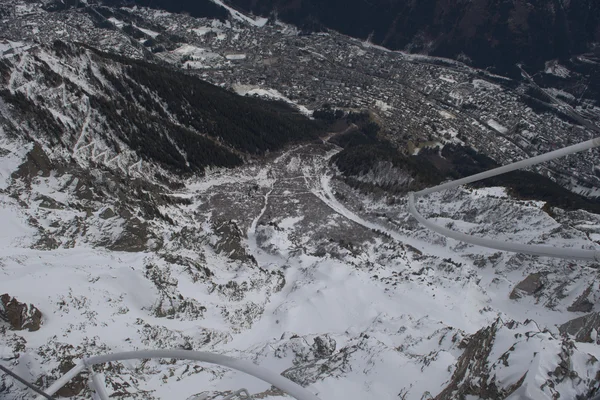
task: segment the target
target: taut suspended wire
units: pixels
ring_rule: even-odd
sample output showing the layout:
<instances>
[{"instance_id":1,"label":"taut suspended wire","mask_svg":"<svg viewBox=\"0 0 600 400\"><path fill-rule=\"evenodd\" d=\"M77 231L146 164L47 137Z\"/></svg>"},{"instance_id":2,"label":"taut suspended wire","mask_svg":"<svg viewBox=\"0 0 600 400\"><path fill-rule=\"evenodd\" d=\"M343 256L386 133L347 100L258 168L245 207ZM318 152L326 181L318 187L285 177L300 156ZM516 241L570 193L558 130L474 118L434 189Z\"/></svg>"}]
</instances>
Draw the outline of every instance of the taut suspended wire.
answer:
<instances>
[{"instance_id":1,"label":"taut suspended wire","mask_svg":"<svg viewBox=\"0 0 600 400\"><path fill-rule=\"evenodd\" d=\"M429 229L444 236L468 243L498 250L540 256L570 259L579 259L600 262L600 250L588 250L572 248L558 248L547 246L522 244L478 237L455 231L434 223L420 214L416 207L416 199L423 196L439 191L449 189L523 168L535 165L568 155L595 148L600 147L600 137L534 157L503 166L467 177L432 187L416 192L409 192L408 197L409 213L420 223Z\"/></svg>"},{"instance_id":2,"label":"taut suspended wire","mask_svg":"<svg viewBox=\"0 0 600 400\"><path fill-rule=\"evenodd\" d=\"M0 370L1 370L5 373L35 392L40 395L49 400L55 400L55 399L38 388L32 384L28 382L19 376L8 369L1 365L0 366Z\"/></svg>"}]
</instances>

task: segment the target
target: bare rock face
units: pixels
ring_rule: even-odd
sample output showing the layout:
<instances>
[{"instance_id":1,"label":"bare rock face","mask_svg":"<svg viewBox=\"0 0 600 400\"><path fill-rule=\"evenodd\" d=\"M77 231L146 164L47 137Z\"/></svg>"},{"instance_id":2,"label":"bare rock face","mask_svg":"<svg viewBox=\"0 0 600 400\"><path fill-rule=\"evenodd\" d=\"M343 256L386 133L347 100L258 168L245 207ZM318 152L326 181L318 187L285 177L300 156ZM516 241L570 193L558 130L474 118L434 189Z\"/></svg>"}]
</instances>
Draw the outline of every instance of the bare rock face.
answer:
<instances>
[{"instance_id":1,"label":"bare rock face","mask_svg":"<svg viewBox=\"0 0 600 400\"><path fill-rule=\"evenodd\" d=\"M106 220L114 217L116 214L112 208L108 207L106 207L99 215L101 219Z\"/></svg>"},{"instance_id":2,"label":"bare rock face","mask_svg":"<svg viewBox=\"0 0 600 400\"><path fill-rule=\"evenodd\" d=\"M529 275L514 288L510 295L510 299L515 300L520 298L526 295L533 295L544 287L544 275L540 273L535 273Z\"/></svg>"},{"instance_id":3,"label":"bare rock face","mask_svg":"<svg viewBox=\"0 0 600 400\"><path fill-rule=\"evenodd\" d=\"M215 248L219 253L224 254L233 260L239 260L239 261L256 263L253 257L247 253L242 241L243 234L239 227L235 222L230 220L231 221L218 221L213 224L213 229L219 238L215 246Z\"/></svg>"},{"instance_id":4,"label":"bare rock face","mask_svg":"<svg viewBox=\"0 0 600 400\"><path fill-rule=\"evenodd\" d=\"M42 314L38 309L31 304L20 303L17 299L7 294L3 294L0 298L0 318L8 323L13 330L23 330L36 331L40 329Z\"/></svg>"},{"instance_id":5,"label":"bare rock face","mask_svg":"<svg viewBox=\"0 0 600 400\"><path fill-rule=\"evenodd\" d=\"M512 321L502 321L499 317L492 325L481 329L461 342L463 352L458 360L453 374L446 387L435 399L463 399L472 397L491 400L510 398L526 399L549 398L557 399L558 388L562 386L571 387L585 398L587 393L595 389L597 382L598 367L589 367L597 362L593 356L578 350L574 342L569 337L561 340L546 330L541 330L535 322L530 320L523 323ZM545 364L540 364L540 360L553 360ZM585 360L583 364L575 362L578 358ZM595 321L600 323L600 317Z\"/></svg>"},{"instance_id":6,"label":"bare rock face","mask_svg":"<svg viewBox=\"0 0 600 400\"><path fill-rule=\"evenodd\" d=\"M108 249L116 251L133 252L138 252L147 250L149 241L153 236L149 230L147 222L143 221L136 217L128 219L125 223L121 235L116 241L107 245Z\"/></svg>"},{"instance_id":7,"label":"bare rock face","mask_svg":"<svg viewBox=\"0 0 600 400\"><path fill-rule=\"evenodd\" d=\"M500 398L500 392L493 381L489 384L488 356L489 356L493 346L496 332L498 327L502 323L499 319L492 325L480 330L461 344L464 349L463 353L457 362L456 369L451 379L450 384L434 399L438 400L462 398L468 395L473 395L484 398Z\"/></svg>"},{"instance_id":8,"label":"bare rock face","mask_svg":"<svg viewBox=\"0 0 600 400\"><path fill-rule=\"evenodd\" d=\"M28 180L40 176L48 177L52 169L52 163L39 144L35 143L32 149L28 154L25 161L14 174L12 178L20 178Z\"/></svg>"},{"instance_id":9,"label":"bare rock face","mask_svg":"<svg viewBox=\"0 0 600 400\"><path fill-rule=\"evenodd\" d=\"M332 338L327 335L322 335L324 336L319 336L314 338L313 346L315 357L320 358L326 358L330 356L335 352L336 348L336 341Z\"/></svg>"},{"instance_id":10,"label":"bare rock face","mask_svg":"<svg viewBox=\"0 0 600 400\"><path fill-rule=\"evenodd\" d=\"M560 326L559 330L562 334L574 336L575 340L579 342L596 343L600 344L600 341L598 337L598 331L600 331L600 313L596 312L572 320Z\"/></svg>"},{"instance_id":11,"label":"bare rock face","mask_svg":"<svg viewBox=\"0 0 600 400\"><path fill-rule=\"evenodd\" d=\"M80 374L59 390L56 394L62 397L71 397L79 395L86 386L86 380L84 376ZM59 370L61 374L65 374L73 368L75 364L71 358L67 358L60 361Z\"/></svg>"},{"instance_id":12,"label":"bare rock face","mask_svg":"<svg viewBox=\"0 0 600 400\"><path fill-rule=\"evenodd\" d=\"M588 312L592 311L593 307L593 303L590 301L589 296L594 286L590 285L575 301L572 305L567 308L568 311L573 312Z\"/></svg>"}]
</instances>

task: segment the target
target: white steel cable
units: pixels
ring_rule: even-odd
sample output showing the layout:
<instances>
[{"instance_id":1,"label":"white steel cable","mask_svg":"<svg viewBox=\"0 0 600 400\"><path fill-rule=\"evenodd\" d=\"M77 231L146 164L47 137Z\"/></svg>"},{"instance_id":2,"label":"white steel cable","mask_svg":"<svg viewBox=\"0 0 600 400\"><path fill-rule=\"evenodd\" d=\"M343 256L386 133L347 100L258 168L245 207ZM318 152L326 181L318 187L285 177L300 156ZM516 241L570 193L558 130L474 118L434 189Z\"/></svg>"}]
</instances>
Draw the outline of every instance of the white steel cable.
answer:
<instances>
[{"instance_id":1,"label":"white steel cable","mask_svg":"<svg viewBox=\"0 0 600 400\"><path fill-rule=\"evenodd\" d=\"M49 388L45 390L45 393L50 396L54 394L85 369L86 366L81 362L79 362L70 370L64 375L52 384ZM36 398L36 400L42 400L45 398L41 395Z\"/></svg>"},{"instance_id":2,"label":"white steel cable","mask_svg":"<svg viewBox=\"0 0 600 400\"><path fill-rule=\"evenodd\" d=\"M472 244L499 250L541 256L569 259L577 259L595 261L600 261L600 250L590 250L570 248L560 248L538 245L529 245L482 238L454 231L429 221L419 213L416 207L416 198L439 191L449 189L523 168L535 165L561 157L594 148L600 146L600 137L588 141L504 166L429 188L416 192L412 192L408 194L409 213L423 225L434 232L453 239Z\"/></svg>"},{"instance_id":3,"label":"white steel cable","mask_svg":"<svg viewBox=\"0 0 600 400\"><path fill-rule=\"evenodd\" d=\"M45 393L40 389L34 385L30 383L4 366L0 365L0 370L2 371L17 381L21 383L25 386L39 394L40 398L45 399L43 398L50 400L55 400L54 398L49 395Z\"/></svg>"},{"instance_id":4,"label":"white steel cable","mask_svg":"<svg viewBox=\"0 0 600 400\"><path fill-rule=\"evenodd\" d=\"M91 375L93 389L96 393L99 399L100 400L110 400L104 381L104 377L103 374L95 373L91 365L88 369Z\"/></svg>"},{"instance_id":5,"label":"white steel cable","mask_svg":"<svg viewBox=\"0 0 600 400\"><path fill-rule=\"evenodd\" d=\"M223 366L243 372L267 382L299 400L320 400L317 396L301 386L275 372L263 368L249 361L236 359L218 354L183 350L143 350L141 351L124 352L92 357L84 359L71 370L52 385L46 392L49 396L53 394L87 367L103 363L139 359L162 358L172 358L176 359L200 361ZM39 400L44 398L38 397Z\"/></svg>"},{"instance_id":6,"label":"white steel cable","mask_svg":"<svg viewBox=\"0 0 600 400\"><path fill-rule=\"evenodd\" d=\"M467 177L415 192L415 196L418 197L442 190L454 188L459 186L495 176L556 159L565 156L594 148L600 147L600 137L570 146L547 153L503 166Z\"/></svg>"}]
</instances>

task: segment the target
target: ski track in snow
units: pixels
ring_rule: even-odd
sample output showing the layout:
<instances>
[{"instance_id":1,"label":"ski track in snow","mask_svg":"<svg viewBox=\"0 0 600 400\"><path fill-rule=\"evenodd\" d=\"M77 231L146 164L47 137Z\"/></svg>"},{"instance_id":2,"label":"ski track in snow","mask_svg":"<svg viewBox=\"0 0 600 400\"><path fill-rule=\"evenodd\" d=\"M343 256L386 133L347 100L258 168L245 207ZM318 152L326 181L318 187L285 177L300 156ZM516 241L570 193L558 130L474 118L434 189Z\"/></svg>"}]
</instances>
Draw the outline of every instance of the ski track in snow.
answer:
<instances>
[{"instance_id":1,"label":"ski track in snow","mask_svg":"<svg viewBox=\"0 0 600 400\"><path fill-rule=\"evenodd\" d=\"M264 252L260 248L257 242L256 234L256 230L258 223L263 216L266 211L269 204L269 198L274 189L275 185L277 181L274 181L270 188L264 196L264 202L263 207L257 217L253 220L251 225L248 230L247 237L249 247L251 252L259 264L264 267L266 265L261 265L265 261L263 256Z\"/></svg>"},{"instance_id":2,"label":"ski track in snow","mask_svg":"<svg viewBox=\"0 0 600 400\"><path fill-rule=\"evenodd\" d=\"M315 164L302 170L305 182L312 193L332 210L343 217L368 229L382 231L401 244L407 244L429 255L435 256L441 259L450 259L454 262L462 264L463 275L467 276L472 269L470 260L466 260L460 255L448 248L429 243L400 233L385 226L366 220L348 209L335 197L331 184L332 176L325 171L326 162L336 153L330 153L321 165ZM492 292L488 294L476 293L480 290L470 285L467 288L467 293L472 292L469 296L462 297L463 306L458 302L456 306L471 308L478 306L473 301L470 297L477 298L481 297L484 303L493 303L497 310L517 320L524 321L531 318L545 325L552 326L558 321L567 321L570 316L547 309L538 307L531 309L501 296L498 292ZM477 270L476 273L481 277L483 282L490 282L497 277L493 271ZM474 311L465 312L465 321L470 318L466 315ZM468 330L469 323L460 328ZM449 243L456 242L452 239L448 239ZM445 319L440 317L441 322Z\"/></svg>"},{"instance_id":3,"label":"ski track in snow","mask_svg":"<svg viewBox=\"0 0 600 400\"><path fill-rule=\"evenodd\" d=\"M285 324L271 321L277 315L283 315L289 312L290 307L295 310L299 306L296 302L298 288L294 285L286 285L282 292L274 294L266 305L262 320L256 321L256 326L234 339L231 345L238 347L250 346L260 340L260 336L264 334L266 327L272 331L273 325L281 327L282 332L274 331L271 335L276 336L288 330L296 332L314 333L310 327L321 326L319 331L336 330L335 326L345 328L354 325L349 321L342 320L337 324L321 323L307 323L304 328L296 323ZM327 158L301 168L301 175L293 179L303 179L307 188L307 192L312 194L337 214L370 230L377 229L387 233L400 243L409 243L422 248L426 247L423 243L377 224L368 221L351 212L335 198L330 184L331 176L325 173L325 167L329 158L336 153L331 153ZM322 285L327 285L327 271L338 263L308 257L300 258L292 257L282 258L282 255L273 255L262 251L256 242L256 227L266 210L269 196L274 196L272 186L265 196L265 203L258 217L256 217L248 231L248 244L259 265L264 266L286 264L290 266L286 275L286 280L293 282L306 280L300 271L306 270L323 271L314 273L325 273ZM441 257L458 259L464 261L447 249L427 247L429 254L435 253ZM274 163L281 163L302 148L285 153L276 159ZM401 303L401 296L395 300L386 294L382 294L382 303ZM419 306L415 305L415 309L422 308L423 316L434 306L428 301ZM380 307L371 308L371 302L365 302L364 306L356 305L357 309L364 308L367 314ZM454 323L472 329L476 329L473 325L464 321L462 317ZM298 311L305 315L310 315L309 311ZM351 278L352 285L358 284ZM315 308L324 310L323 306ZM328 318L323 315L317 318Z\"/></svg>"},{"instance_id":4,"label":"ski track in snow","mask_svg":"<svg viewBox=\"0 0 600 400\"><path fill-rule=\"evenodd\" d=\"M307 185L312 193L331 209L343 217L364 227L371 230L379 230L387 234L400 243L408 244L420 250L425 251L429 254L444 258L450 258L459 262L466 262L461 257L443 248L428 244L425 246L423 242L414 239L379 224L368 221L349 210L335 198L331 184L332 176L324 172L320 176L317 173L319 185L309 184L311 176L305 168L303 171ZM336 153L329 155L326 161L332 157ZM319 167L313 165L313 168L319 169Z\"/></svg>"}]
</instances>

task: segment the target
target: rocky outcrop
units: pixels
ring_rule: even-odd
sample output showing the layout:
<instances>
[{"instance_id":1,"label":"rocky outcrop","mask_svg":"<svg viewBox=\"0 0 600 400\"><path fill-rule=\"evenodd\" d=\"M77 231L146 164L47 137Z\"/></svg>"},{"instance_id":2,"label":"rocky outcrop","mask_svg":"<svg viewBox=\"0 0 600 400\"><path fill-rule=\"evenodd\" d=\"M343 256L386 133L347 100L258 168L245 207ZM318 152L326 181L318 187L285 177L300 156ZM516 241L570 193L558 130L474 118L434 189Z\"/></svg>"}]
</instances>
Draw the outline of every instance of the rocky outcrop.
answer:
<instances>
[{"instance_id":1,"label":"rocky outcrop","mask_svg":"<svg viewBox=\"0 0 600 400\"><path fill-rule=\"evenodd\" d=\"M500 398L500 392L492 380L491 384L489 378L488 358L493 346L497 329L502 322L498 319L495 323L490 326L480 330L468 339L465 339L461 345L464 349L463 353L456 364L456 368L449 384L435 399L438 400L462 398L471 395L483 398Z\"/></svg>"},{"instance_id":2,"label":"rocky outcrop","mask_svg":"<svg viewBox=\"0 0 600 400\"><path fill-rule=\"evenodd\" d=\"M40 202L39 207L54 210L60 210L64 209L64 205L52 198L44 195L41 195L39 198Z\"/></svg>"},{"instance_id":3,"label":"rocky outcrop","mask_svg":"<svg viewBox=\"0 0 600 400\"><path fill-rule=\"evenodd\" d=\"M31 304L20 303L17 299L7 294L3 294L0 298L0 319L8 323L13 330L24 330L35 331L40 330L42 314L36 307Z\"/></svg>"},{"instance_id":4,"label":"rocky outcrop","mask_svg":"<svg viewBox=\"0 0 600 400\"><path fill-rule=\"evenodd\" d=\"M104 220L106 220L114 217L116 214L112 208L110 207L106 207L100 212L99 217Z\"/></svg>"},{"instance_id":5,"label":"rocky outcrop","mask_svg":"<svg viewBox=\"0 0 600 400\"><path fill-rule=\"evenodd\" d=\"M593 289L593 285L589 285L584 291L575 301L572 305L567 308L568 311L573 312L588 312L592 311L593 307L593 303L590 301L589 297Z\"/></svg>"},{"instance_id":6,"label":"rocky outcrop","mask_svg":"<svg viewBox=\"0 0 600 400\"><path fill-rule=\"evenodd\" d=\"M573 336L576 341L590 343L595 342L600 345L600 341L598 337L598 331L600 331L600 313L596 312L569 321L559 327L559 331L563 334Z\"/></svg>"},{"instance_id":7,"label":"rocky outcrop","mask_svg":"<svg viewBox=\"0 0 600 400\"><path fill-rule=\"evenodd\" d=\"M20 178L26 180L30 180L38 176L48 177L52 169L52 163L39 144L35 143L31 151L27 155L25 162L13 173L13 179L17 179Z\"/></svg>"},{"instance_id":8,"label":"rocky outcrop","mask_svg":"<svg viewBox=\"0 0 600 400\"><path fill-rule=\"evenodd\" d=\"M325 378L330 376L337 377L342 376L352 370L351 361L352 354L358 351L360 344L354 344L345 347L325 358L317 358L317 354L309 354L307 360L299 362L294 366L282 372L283 376L302 386L307 386Z\"/></svg>"},{"instance_id":9,"label":"rocky outcrop","mask_svg":"<svg viewBox=\"0 0 600 400\"><path fill-rule=\"evenodd\" d=\"M235 222L230 220L231 221L218 221L213 224L213 228L218 237L218 239L214 246L216 251L234 260L245 262L249 261L255 264L256 262L252 256L248 254L242 242L243 233Z\"/></svg>"},{"instance_id":10,"label":"rocky outcrop","mask_svg":"<svg viewBox=\"0 0 600 400\"><path fill-rule=\"evenodd\" d=\"M578 349L574 341L567 337L560 338L531 320L520 323L513 321L503 321L499 318L490 326L482 329L462 342L461 347L465 349L456 363L455 370L445 388L435 399L463 399L471 396L482 399L527 398L560 398L561 387L575 388L575 393L583 395L594 390L597 384L597 360L585 351ZM599 329L600 314L590 314L588 318L566 324L560 330L589 341L590 336L595 337L593 329Z\"/></svg>"},{"instance_id":11,"label":"rocky outcrop","mask_svg":"<svg viewBox=\"0 0 600 400\"><path fill-rule=\"evenodd\" d=\"M336 341L328 335L324 335L322 336L318 336L314 338L313 347L314 353L316 358L326 358L331 356L335 352L336 348Z\"/></svg>"},{"instance_id":12,"label":"rocky outcrop","mask_svg":"<svg viewBox=\"0 0 600 400\"><path fill-rule=\"evenodd\" d=\"M529 275L514 288L510 295L510 299L515 300L520 298L526 295L530 296L536 293L544 287L544 278L543 274L539 273L535 273Z\"/></svg>"},{"instance_id":13,"label":"rocky outcrop","mask_svg":"<svg viewBox=\"0 0 600 400\"><path fill-rule=\"evenodd\" d=\"M118 239L112 243L107 245L108 249L116 251L134 252L138 252L147 250L151 243L150 242L151 239L157 239L151 233L148 227L148 223L135 217L126 221L121 234ZM153 244L158 245L158 241Z\"/></svg>"}]
</instances>

